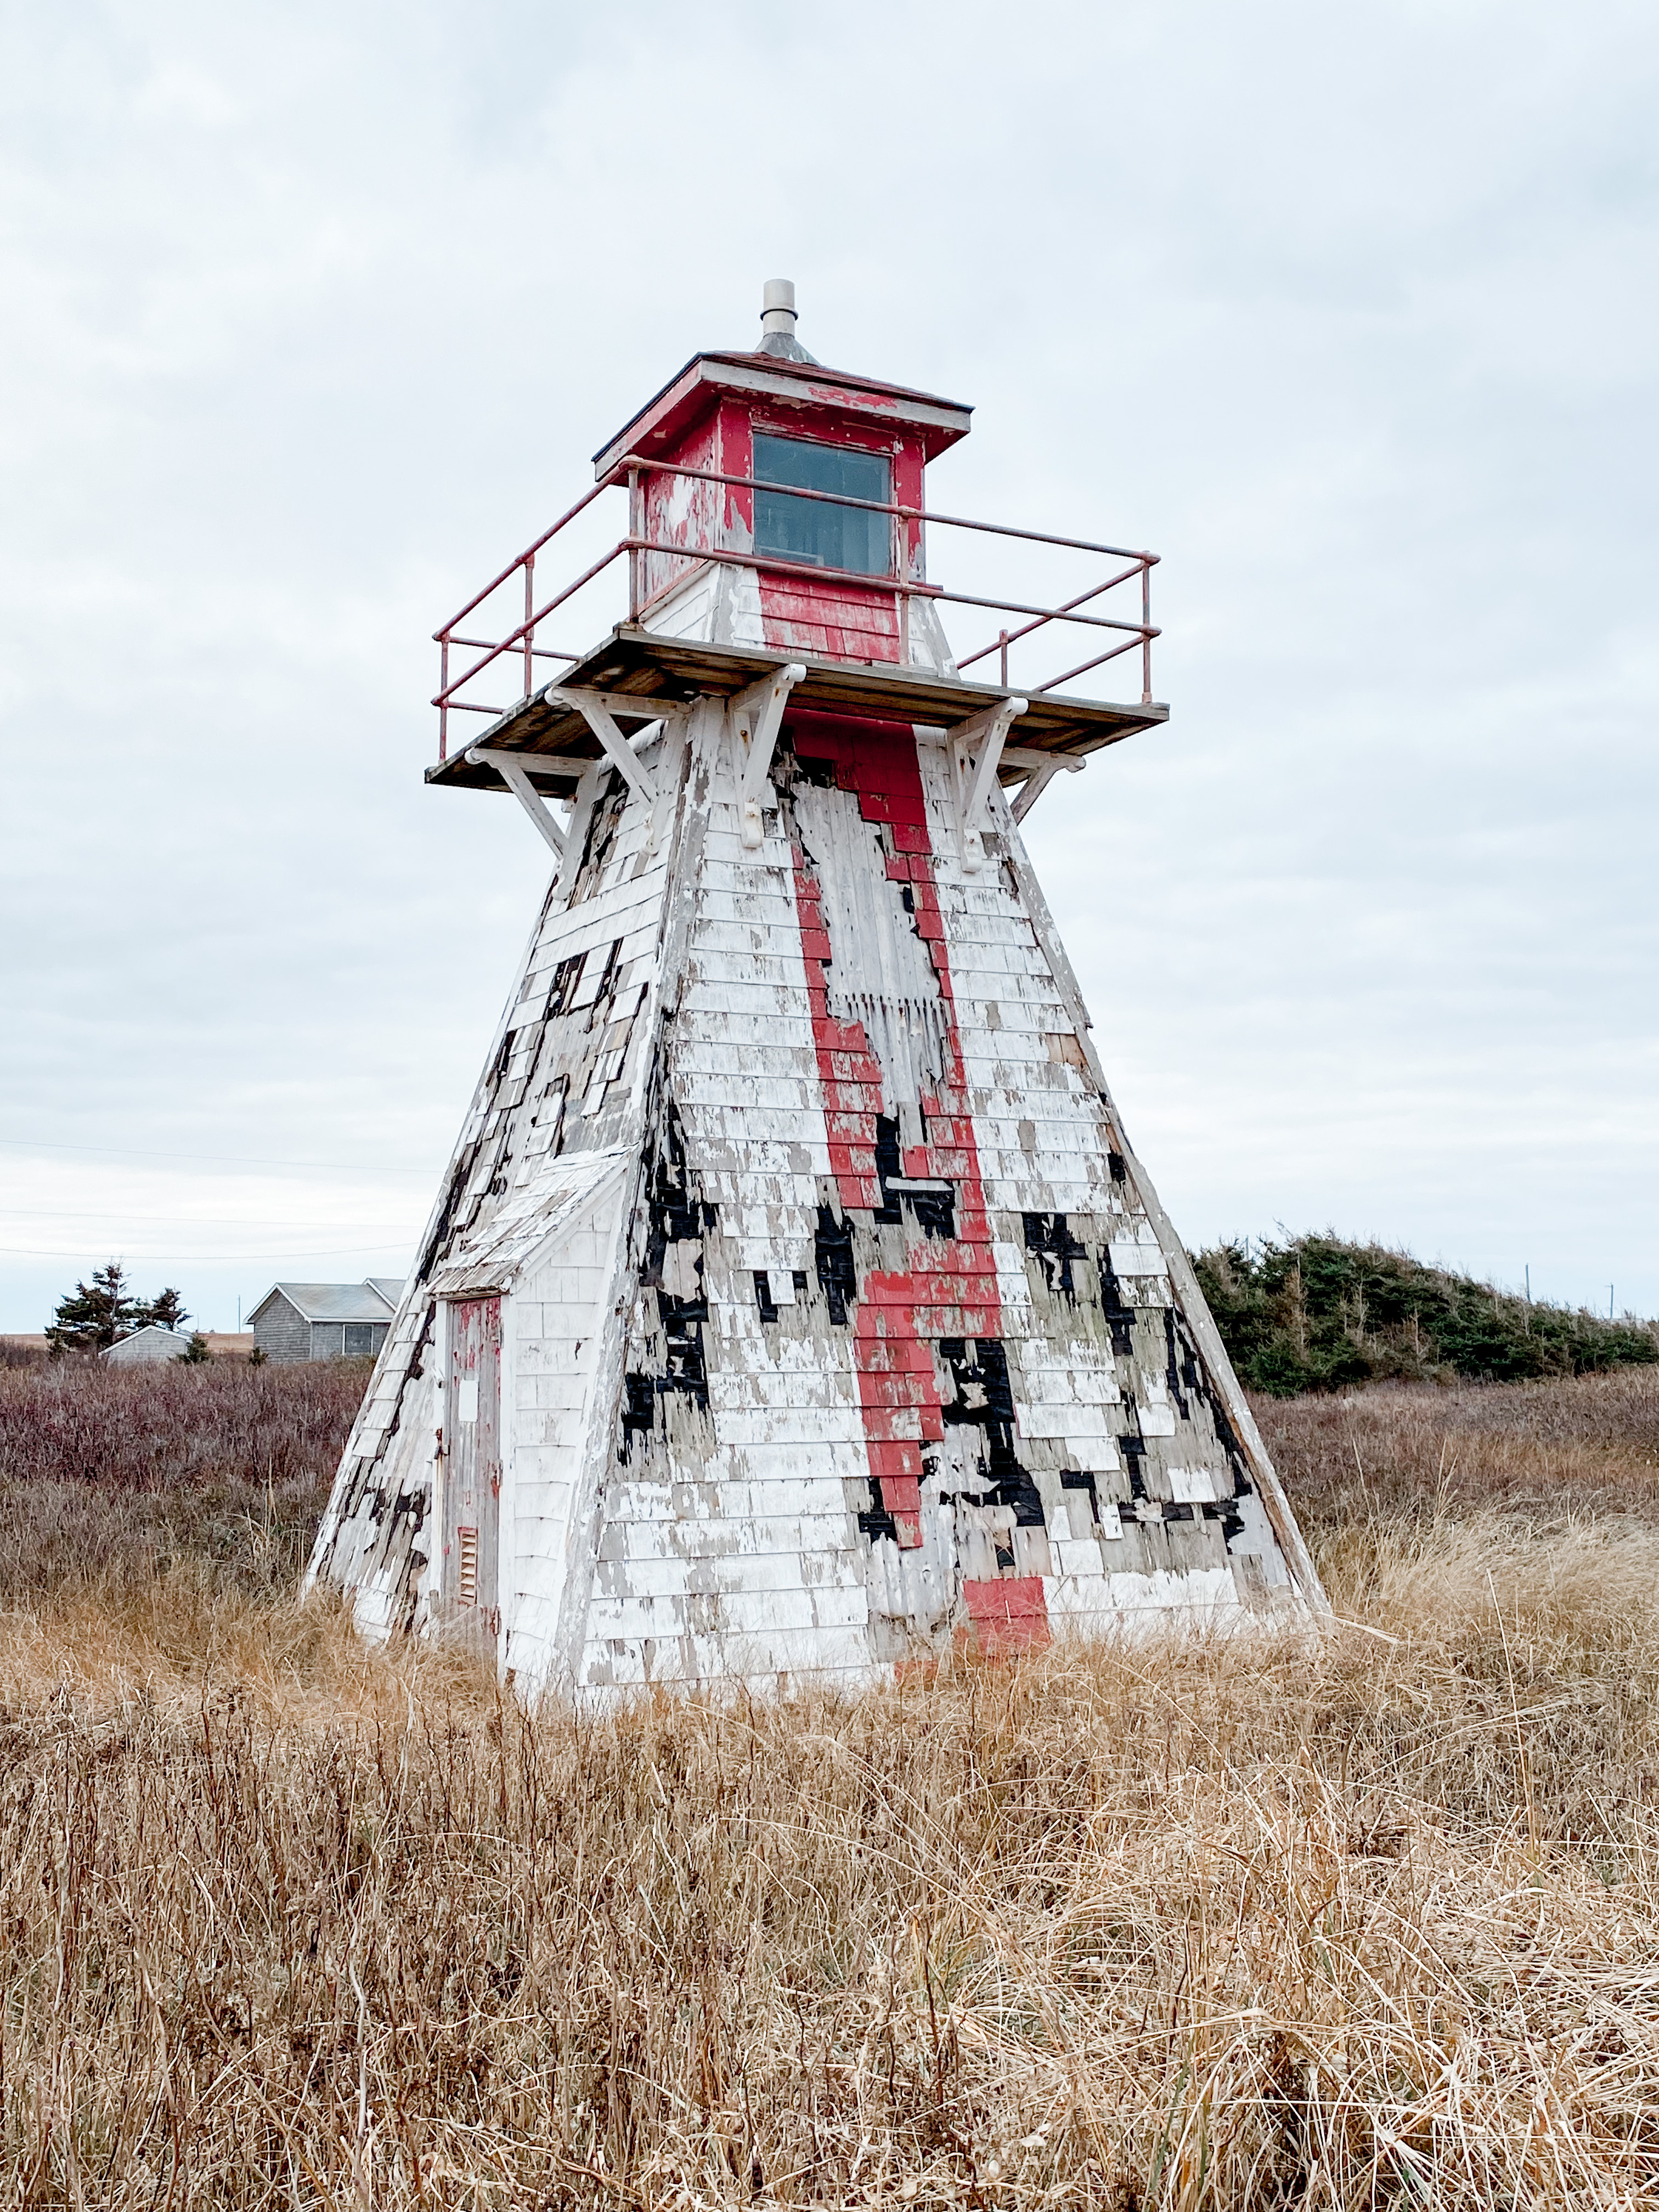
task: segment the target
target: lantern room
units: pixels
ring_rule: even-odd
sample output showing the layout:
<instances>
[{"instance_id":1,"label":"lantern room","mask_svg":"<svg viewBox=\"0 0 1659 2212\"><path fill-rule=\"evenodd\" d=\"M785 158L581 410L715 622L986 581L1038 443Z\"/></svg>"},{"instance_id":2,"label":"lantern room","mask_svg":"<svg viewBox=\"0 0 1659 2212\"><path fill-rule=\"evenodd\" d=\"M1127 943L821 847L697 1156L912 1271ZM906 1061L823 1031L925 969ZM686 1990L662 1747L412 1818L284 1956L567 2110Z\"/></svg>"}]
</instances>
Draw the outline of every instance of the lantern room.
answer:
<instances>
[{"instance_id":1,"label":"lantern room","mask_svg":"<svg viewBox=\"0 0 1659 2212\"><path fill-rule=\"evenodd\" d=\"M532 795L568 798L587 763L605 752L628 774L630 739L693 698L769 690L770 707L955 731L997 729L990 773L1023 787L1014 805L1023 813L1055 771L1168 716L1152 692L1151 552L938 511L927 502L927 465L968 434L973 410L963 403L820 364L799 342L793 284L775 278L765 286L761 343L754 350L699 352L594 455L594 486L434 635L440 647L439 756L428 781L513 790L532 812ZM623 534L589 559L595 502L618 493L627 501ZM1076 587L1043 597L1026 578L1040 561L1070 561ZM985 587L988 539L1015 578L1006 594ZM940 548L975 539L972 573L953 573Z\"/></svg>"},{"instance_id":2,"label":"lantern room","mask_svg":"<svg viewBox=\"0 0 1659 2212\"><path fill-rule=\"evenodd\" d=\"M641 539L630 592L635 621L653 632L837 660L949 670L951 652L932 608L925 570L923 472L926 463L969 432L971 410L945 399L821 368L794 338L793 285L775 279L768 286L762 347L755 353L699 355L594 458L598 482L627 472L632 532Z\"/></svg>"}]
</instances>

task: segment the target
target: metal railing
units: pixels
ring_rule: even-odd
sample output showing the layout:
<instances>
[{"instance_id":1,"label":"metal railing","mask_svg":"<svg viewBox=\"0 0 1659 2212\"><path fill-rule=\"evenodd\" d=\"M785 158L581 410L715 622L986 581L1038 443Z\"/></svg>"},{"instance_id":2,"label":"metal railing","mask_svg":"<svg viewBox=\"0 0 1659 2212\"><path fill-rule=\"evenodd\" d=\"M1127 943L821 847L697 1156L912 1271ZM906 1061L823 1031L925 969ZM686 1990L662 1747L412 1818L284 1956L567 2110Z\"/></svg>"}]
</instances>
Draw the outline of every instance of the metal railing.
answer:
<instances>
[{"instance_id":1,"label":"metal railing","mask_svg":"<svg viewBox=\"0 0 1659 2212\"><path fill-rule=\"evenodd\" d=\"M440 713L440 760L447 758L449 714L453 711L500 716L509 706L483 703L459 695L499 663L521 669L522 699L536 690L535 662L574 663L584 655L537 643L538 628L618 561L627 558L628 620L637 621L700 566L748 568L784 580L851 586L894 599L900 666L909 663L910 606L918 599L1026 618L955 660L959 672L998 654L1000 682L1007 689L1009 650L1054 623L1121 634L1121 640L1042 683L1020 686L1028 694L1051 690L1139 648L1145 703L1152 703L1152 641L1159 633L1151 620L1151 570L1160 556L1143 551L940 514L898 503L869 501L629 454L433 635L441 649L440 690L432 702ZM660 543L646 534L642 479L652 473L889 515L897 540L907 526L959 530L1103 558L1127 565L1059 605L1046 605L952 590L905 574L906 558L896 558L896 574L873 574L720 547ZM605 491L626 486L629 497L629 531L539 607L534 596L537 556ZM462 634L460 625L522 573L524 617L506 635L495 640ZM1081 611L1139 580L1139 620L1131 621ZM669 583L647 594L643 588L645 556L662 556L686 565ZM458 650L480 655L456 675L451 656Z\"/></svg>"}]
</instances>

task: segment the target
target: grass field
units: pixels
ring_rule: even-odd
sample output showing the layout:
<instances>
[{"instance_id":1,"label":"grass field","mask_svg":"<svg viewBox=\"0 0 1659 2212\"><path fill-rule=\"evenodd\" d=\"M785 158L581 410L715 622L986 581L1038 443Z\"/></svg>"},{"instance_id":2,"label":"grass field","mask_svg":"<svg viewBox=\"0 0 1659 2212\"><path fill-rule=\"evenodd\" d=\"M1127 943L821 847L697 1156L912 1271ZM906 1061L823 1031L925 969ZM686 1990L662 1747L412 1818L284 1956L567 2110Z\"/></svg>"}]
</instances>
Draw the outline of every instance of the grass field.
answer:
<instances>
[{"instance_id":1,"label":"grass field","mask_svg":"<svg viewBox=\"0 0 1659 2212\"><path fill-rule=\"evenodd\" d=\"M330 1609L299 1610L286 1595L362 1378L334 1370L239 1370L119 1377L52 1370L0 1372L0 1492L7 1610L0 1617L0 2157L10 2203L125 2207L883 2205L1637 2207L1659 2191L1659 1372L1452 1392L1407 1388L1259 1408L1344 1625L1316 1638L1070 1647L852 1698L811 1692L776 1704L653 1701L598 1717L519 1710L441 1651L365 1652Z\"/></svg>"}]
</instances>

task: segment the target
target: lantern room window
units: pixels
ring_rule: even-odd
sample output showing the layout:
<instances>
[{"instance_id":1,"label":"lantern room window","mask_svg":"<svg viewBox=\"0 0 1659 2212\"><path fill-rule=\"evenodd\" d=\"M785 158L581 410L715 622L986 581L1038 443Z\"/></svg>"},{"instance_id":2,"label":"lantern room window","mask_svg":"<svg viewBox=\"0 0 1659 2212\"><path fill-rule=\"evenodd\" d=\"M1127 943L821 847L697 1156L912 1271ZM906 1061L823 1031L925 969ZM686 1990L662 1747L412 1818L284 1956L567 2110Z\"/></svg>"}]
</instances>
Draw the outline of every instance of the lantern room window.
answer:
<instances>
[{"instance_id":1,"label":"lantern room window","mask_svg":"<svg viewBox=\"0 0 1659 2212\"><path fill-rule=\"evenodd\" d=\"M859 574L885 576L892 568L892 519L886 514L790 496L787 491L757 489L755 496L755 546L757 555ZM886 504L890 499L890 464L884 456L856 449L755 434L753 474L757 485L787 486Z\"/></svg>"}]
</instances>

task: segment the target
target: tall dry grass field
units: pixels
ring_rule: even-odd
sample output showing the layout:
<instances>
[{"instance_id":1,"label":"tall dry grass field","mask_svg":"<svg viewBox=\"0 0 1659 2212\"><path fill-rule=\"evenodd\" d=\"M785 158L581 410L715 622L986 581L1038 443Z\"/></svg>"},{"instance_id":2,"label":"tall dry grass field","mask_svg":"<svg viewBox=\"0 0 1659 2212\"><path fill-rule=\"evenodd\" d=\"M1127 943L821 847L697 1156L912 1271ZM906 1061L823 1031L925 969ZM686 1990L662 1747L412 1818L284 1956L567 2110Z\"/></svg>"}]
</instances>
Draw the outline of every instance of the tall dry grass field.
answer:
<instances>
[{"instance_id":1,"label":"tall dry grass field","mask_svg":"<svg viewBox=\"0 0 1659 2212\"><path fill-rule=\"evenodd\" d=\"M1659 2196L1659 1529L1652 1513L1659 1393L1639 1376L1452 1397L1414 1391L1262 1409L1303 1501L1343 1626L1317 1638L1063 1649L868 1693L525 1713L442 1652L366 1653L333 1613L276 1598L252 1469L240 1555L218 1517L175 1509L156 1564L167 1469L159 1459L133 1491L137 1559L15 1581L0 1632L0 2123L10 2202L105 2207L939 2205L1089 2207L1638 2206Z\"/></svg>"},{"instance_id":2,"label":"tall dry grass field","mask_svg":"<svg viewBox=\"0 0 1659 2212\"><path fill-rule=\"evenodd\" d=\"M93 1583L101 1593L149 1584L175 1561L222 1571L231 1588L280 1596L295 1587L373 1363L346 1361L296 1367L172 1364L137 1370L74 1358L0 1369L0 1602L56 1594Z\"/></svg>"}]
</instances>

